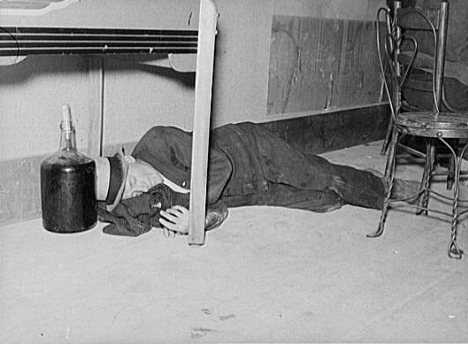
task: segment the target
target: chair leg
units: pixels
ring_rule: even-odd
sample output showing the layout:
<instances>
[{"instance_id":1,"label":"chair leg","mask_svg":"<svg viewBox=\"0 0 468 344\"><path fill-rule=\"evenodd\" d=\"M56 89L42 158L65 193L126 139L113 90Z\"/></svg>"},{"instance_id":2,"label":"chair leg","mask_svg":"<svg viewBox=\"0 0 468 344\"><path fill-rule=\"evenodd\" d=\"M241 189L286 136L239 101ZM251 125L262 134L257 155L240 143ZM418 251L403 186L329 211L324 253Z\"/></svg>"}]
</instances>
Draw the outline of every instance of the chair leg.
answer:
<instances>
[{"instance_id":1,"label":"chair leg","mask_svg":"<svg viewBox=\"0 0 468 344\"><path fill-rule=\"evenodd\" d=\"M384 141L382 145L381 151L381 155L385 155L389 147L389 143L390 143L392 137L392 133L394 130L394 122L392 117L390 117L389 123L387 129L386 135Z\"/></svg>"},{"instance_id":2,"label":"chair leg","mask_svg":"<svg viewBox=\"0 0 468 344\"><path fill-rule=\"evenodd\" d=\"M422 180L421 179L420 196L418 202L418 209L416 213L418 215L428 215L428 206L430 189L431 179L435 161L435 145L432 139L428 139L426 142L426 160Z\"/></svg>"},{"instance_id":3,"label":"chair leg","mask_svg":"<svg viewBox=\"0 0 468 344\"><path fill-rule=\"evenodd\" d=\"M455 170L456 158L451 157L449 160L448 165L447 186L447 190L451 190L453 186L455 178ZM454 139L453 141L453 145L458 153L459 149L460 144L467 143L463 141L465 140L459 139ZM461 168L460 171L461 173Z\"/></svg>"},{"instance_id":4,"label":"chair leg","mask_svg":"<svg viewBox=\"0 0 468 344\"><path fill-rule=\"evenodd\" d=\"M459 211L459 192L460 182L461 166L462 158L468 146L466 143L461 153L458 157L453 149L452 152L454 163L454 182L452 215L451 232L449 247L448 250L448 257L455 259L461 259L464 252L458 247L457 242L457 235ZM446 145L448 144L442 140Z\"/></svg>"},{"instance_id":5,"label":"chair leg","mask_svg":"<svg viewBox=\"0 0 468 344\"><path fill-rule=\"evenodd\" d=\"M455 159L450 158L449 161L448 165L447 184L447 190L451 190L453 188L455 177L455 167L456 161L453 160Z\"/></svg>"},{"instance_id":6,"label":"chair leg","mask_svg":"<svg viewBox=\"0 0 468 344\"><path fill-rule=\"evenodd\" d=\"M393 130L391 139L389 149L385 171L385 175L384 180L388 183L387 188L386 194L384 199L382 209L378 226L377 230L373 233L366 235L369 238L373 238L380 237L383 233L385 224L385 220L388 212L391 194L392 192L394 181L396 166L396 150L398 143L399 134L397 130Z\"/></svg>"},{"instance_id":7,"label":"chair leg","mask_svg":"<svg viewBox=\"0 0 468 344\"><path fill-rule=\"evenodd\" d=\"M459 218L459 197L460 175L462 158L465 152L468 147L468 144L466 144L460 154L459 156L444 138L439 138L440 141L445 144L450 151L452 156L451 158L454 163L454 179L453 196L452 211L451 232L450 241L448 249L448 257L455 259L462 259L463 251L458 247L457 242L458 216Z\"/></svg>"},{"instance_id":8,"label":"chair leg","mask_svg":"<svg viewBox=\"0 0 468 344\"><path fill-rule=\"evenodd\" d=\"M458 206L459 184L460 177L459 175L459 169L462 162L458 162L455 164L459 165L454 169L458 170L455 174L454 193L453 199L452 216L451 229L450 242L448 250L448 257L455 259L461 259L464 251L460 249L457 244L457 239L458 219L459 213Z\"/></svg>"}]
</instances>

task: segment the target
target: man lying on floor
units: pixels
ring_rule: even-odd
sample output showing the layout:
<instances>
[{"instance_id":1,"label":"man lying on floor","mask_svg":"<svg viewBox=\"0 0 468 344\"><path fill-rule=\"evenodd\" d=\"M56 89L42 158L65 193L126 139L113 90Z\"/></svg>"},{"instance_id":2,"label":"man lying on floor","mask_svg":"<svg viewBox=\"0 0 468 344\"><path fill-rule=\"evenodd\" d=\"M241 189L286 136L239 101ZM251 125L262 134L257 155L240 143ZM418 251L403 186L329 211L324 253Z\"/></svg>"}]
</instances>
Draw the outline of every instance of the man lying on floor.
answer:
<instances>
[{"instance_id":1,"label":"man lying on floor","mask_svg":"<svg viewBox=\"0 0 468 344\"><path fill-rule=\"evenodd\" d=\"M259 124L245 122L221 126L211 131L208 173L206 231L215 228L221 224L227 216L229 207L264 205L303 209L318 212L325 212L337 209L346 204L381 210L387 187L382 177L372 172L332 163L321 157L301 152ZM101 157L97 159L97 196L101 203L99 210L100 220L110 223L103 232L119 235L136 236L144 233L155 227L162 227L166 235L188 234L188 216L191 158L191 134L175 127L156 126L150 129L137 144L131 155L116 154L112 157ZM392 192L392 198L407 198L417 192L420 183L397 180Z\"/></svg>"}]
</instances>

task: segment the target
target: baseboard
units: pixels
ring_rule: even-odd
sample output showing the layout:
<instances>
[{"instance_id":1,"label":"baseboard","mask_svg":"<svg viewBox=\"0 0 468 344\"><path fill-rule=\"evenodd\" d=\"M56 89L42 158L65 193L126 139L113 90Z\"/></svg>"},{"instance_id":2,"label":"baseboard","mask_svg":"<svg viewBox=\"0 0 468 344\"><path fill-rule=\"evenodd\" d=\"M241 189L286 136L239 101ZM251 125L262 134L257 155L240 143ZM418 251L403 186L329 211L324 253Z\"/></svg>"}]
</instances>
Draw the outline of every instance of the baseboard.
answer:
<instances>
[{"instance_id":1,"label":"baseboard","mask_svg":"<svg viewBox=\"0 0 468 344\"><path fill-rule=\"evenodd\" d=\"M332 113L318 114L263 123L266 127L276 133L282 138L292 145L305 152L312 154L318 154L376 141L384 138L385 136L390 116L389 106L384 104L374 106L337 111Z\"/></svg>"}]
</instances>

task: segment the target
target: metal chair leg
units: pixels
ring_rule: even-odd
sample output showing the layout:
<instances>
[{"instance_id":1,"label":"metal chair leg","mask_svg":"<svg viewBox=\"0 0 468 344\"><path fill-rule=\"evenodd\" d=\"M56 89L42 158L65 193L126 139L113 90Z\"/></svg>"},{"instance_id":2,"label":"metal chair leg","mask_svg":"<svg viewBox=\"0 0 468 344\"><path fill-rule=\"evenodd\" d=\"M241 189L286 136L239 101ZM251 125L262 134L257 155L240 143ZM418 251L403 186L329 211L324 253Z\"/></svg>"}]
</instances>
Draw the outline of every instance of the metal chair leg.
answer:
<instances>
[{"instance_id":1,"label":"metal chair leg","mask_svg":"<svg viewBox=\"0 0 468 344\"><path fill-rule=\"evenodd\" d=\"M454 177L453 194L452 213L451 230L450 241L448 249L448 256L453 259L461 259L464 253L457 245L458 224L459 210L459 198L460 176L462 158L465 152L468 147L468 144L465 145L459 157L454 149L443 139L439 138L449 149L452 155L454 163Z\"/></svg>"},{"instance_id":2,"label":"metal chair leg","mask_svg":"<svg viewBox=\"0 0 468 344\"><path fill-rule=\"evenodd\" d=\"M447 185L447 190L451 190L453 187L455 179L455 167L456 161L453 160L455 159L450 158L449 161L448 166Z\"/></svg>"},{"instance_id":3,"label":"metal chair leg","mask_svg":"<svg viewBox=\"0 0 468 344\"><path fill-rule=\"evenodd\" d=\"M450 238L450 242L448 250L448 257L455 259L461 259L464 251L460 249L457 244L458 217L459 215L458 205L459 185L459 169L462 162L457 160L455 170L456 170L455 175L454 191L452 211L451 234Z\"/></svg>"},{"instance_id":4,"label":"metal chair leg","mask_svg":"<svg viewBox=\"0 0 468 344\"><path fill-rule=\"evenodd\" d=\"M386 135L384 141L382 145L381 151L381 155L385 155L389 147L389 143L390 143L392 137L392 133L394 130L394 122L392 117L390 117L389 123L387 129Z\"/></svg>"},{"instance_id":5,"label":"metal chair leg","mask_svg":"<svg viewBox=\"0 0 468 344\"><path fill-rule=\"evenodd\" d=\"M388 182L386 194L383 203L382 209L378 226L377 230L373 233L365 235L369 238L373 238L380 237L383 233L385 224L385 220L388 212L389 207L390 199L392 192L394 181L396 166L396 150L398 143L399 133L395 129L392 134L387 161L384 180Z\"/></svg>"},{"instance_id":6,"label":"metal chair leg","mask_svg":"<svg viewBox=\"0 0 468 344\"><path fill-rule=\"evenodd\" d=\"M435 145L432 139L428 139L426 142L426 161L424 169L423 176L421 182L420 192L420 196L418 200L418 209L416 212L417 215L428 215L428 206L430 189L431 179L435 161Z\"/></svg>"}]
</instances>

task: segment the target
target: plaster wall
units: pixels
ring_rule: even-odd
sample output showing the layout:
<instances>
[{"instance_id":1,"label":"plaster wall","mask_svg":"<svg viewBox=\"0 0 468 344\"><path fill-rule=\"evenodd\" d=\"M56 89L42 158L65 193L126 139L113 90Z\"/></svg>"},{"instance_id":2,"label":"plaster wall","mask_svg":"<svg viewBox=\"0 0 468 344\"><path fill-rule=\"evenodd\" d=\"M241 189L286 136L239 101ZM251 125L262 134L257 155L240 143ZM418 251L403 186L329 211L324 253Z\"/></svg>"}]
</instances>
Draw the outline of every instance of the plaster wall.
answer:
<instances>
[{"instance_id":1,"label":"plaster wall","mask_svg":"<svg viewBox=\"0 0 468 344\"><path fill-rule=\"evenodd\" d=\"M274 119L266 116L269 54L272 16L276 14L366 20L372 20L376 9L383 1L356 0L288 1L282 0L238 1L216 0L220 15L219 19L213 94L213 126L246 120L259 122ZM92 114L88 103L89 93L88 61L80 57L33 57L12 66L0 67L0 102L1 106L0 161L38 155L53 152L58 146L60 109L62 103L70 103L74 115L78 136L78 145L86 150ZM106 58L104 97L105 129L104 145L137 140L150 126L159 124L180 126L188 130L192 127L191 118L193 103L193 75L178 74L171 71ZM61 26L198 28L198 1L190 0L173 1L123 0L83 0L64 9L54 11L42 16L1 16L0 26L17 25L38 25ZM305 114L288 114L294 116Z\"/></svg>"}]
</instances>

